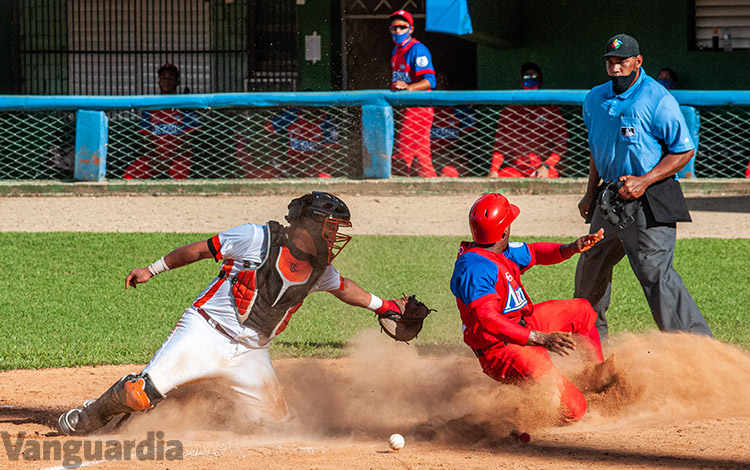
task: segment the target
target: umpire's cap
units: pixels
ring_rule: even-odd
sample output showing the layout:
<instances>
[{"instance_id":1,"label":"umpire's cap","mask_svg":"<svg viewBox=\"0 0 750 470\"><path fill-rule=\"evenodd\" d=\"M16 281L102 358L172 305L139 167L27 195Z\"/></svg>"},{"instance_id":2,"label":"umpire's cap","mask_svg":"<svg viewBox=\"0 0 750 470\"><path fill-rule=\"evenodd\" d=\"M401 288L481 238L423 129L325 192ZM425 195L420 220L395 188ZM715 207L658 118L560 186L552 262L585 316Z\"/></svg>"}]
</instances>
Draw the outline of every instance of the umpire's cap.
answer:
<instances>
[{"instance_id":1,"label":"umpire's cap","mask_svg":"<svg viewBox=\"0 0 750 470\"><path fill-rule=\"evenodd\" d=\"M498 193L489 193L479 198L473 205L470 211L469 218L470 226L474 242L481 244L492 244L498 242L501 238L507 227L516 219L520 212L519 208L511 203L502 195Z\"/></svg>"},{"instance_id":2,"label":"umpire's cap","mask_svg":"<svg viewBox=\"0 0 750 470\"><path fill-rule=\"evenodd\" d=\"M632 57L640 55L639 45L636 39L626 34L618 34L609 39L606 47L606 51L603 57Z\"/></svg>"}]
</instances>

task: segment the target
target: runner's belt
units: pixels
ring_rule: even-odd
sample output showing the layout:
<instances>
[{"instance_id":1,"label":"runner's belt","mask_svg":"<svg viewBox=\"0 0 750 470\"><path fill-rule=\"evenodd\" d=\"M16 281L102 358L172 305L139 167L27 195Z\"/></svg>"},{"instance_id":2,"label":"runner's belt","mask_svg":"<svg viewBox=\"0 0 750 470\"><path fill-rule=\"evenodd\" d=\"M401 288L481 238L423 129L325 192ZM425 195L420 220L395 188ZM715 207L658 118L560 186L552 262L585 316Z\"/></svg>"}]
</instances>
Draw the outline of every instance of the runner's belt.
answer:
<instances>
[{"instance_id":1,"label":"runner's belt","mask_svg":"<svg viewBox=\"0 0 750 470\"><path fill-rule=\"evenodd\" d=\"M482 349L472 349L472 350L477 357L484 357L484 349L487 349L493 347L498 344L501 344L506 345L510 343L503 342L499 342L491 345L486 348ZM524 327L528 326L527 325L527 322L524 317L521 317L519 321L518 320L518 324Z\"/></svg>"}]
</instances>

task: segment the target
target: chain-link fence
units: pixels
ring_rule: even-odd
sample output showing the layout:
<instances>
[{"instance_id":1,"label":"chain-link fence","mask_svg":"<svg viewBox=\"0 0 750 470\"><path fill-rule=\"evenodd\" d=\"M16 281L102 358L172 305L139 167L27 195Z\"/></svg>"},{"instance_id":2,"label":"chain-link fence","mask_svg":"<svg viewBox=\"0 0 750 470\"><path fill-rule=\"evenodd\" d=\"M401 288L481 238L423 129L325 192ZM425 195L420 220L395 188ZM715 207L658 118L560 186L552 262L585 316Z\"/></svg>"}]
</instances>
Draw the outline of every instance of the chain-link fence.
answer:
<instances>
[{"instance_id":1,"label":"chain-link fence","mask_svg":"<svg viewBox=\"0 0 750 470\"><path fill-rule=\"evenodd\" d=\"M733 106L708 106L699 108L701 121L700 132L699 151L695 163L696 177L722 178L727 177L733 178L744 177L750 178L750 108Z\"/></svg>"},{"instance_id":2,"label":"chain-link fence","mask_svg":"<svg viewBox=\"0 0 750 470\"><path fill-rule=\"evenodd\" d=\"M447 107L434 107L429 141L420 141L427 120L407 116L408 108L397 108L394 113L396 117L396 141L394 151L394 175L403 165L399 161L405 159L412 164L408 171L401 170L402 174L413 176L425 176L421 163L431 161L436 175L450 177L523 177L534 176L540 171L551 177L578 177L588 175L588 156L587 133L583 123L580 106L534 106L458 105Z\"/></svg>"},{"instance_id":3,"label":"chain-link fence","mask_svg":"<svg viewBox=\"0 0 750 470\"><path fill-rule=\"evenodd\" d=\"M357 106L243 107L202 109L134 110L108 111L109 135L106 178L111 179L177 179L362 177L362 129L361 108ZM570 105L507 106L495 105L456 105L434 108L430 117L423 112L408 114L406 107L394 107L395 137L393 175L481 177L587 177L589 152L580 106ZM50 179L68 180L73 178L76 113L67 111L0 111L0 180ZM726 178L750 177L750 107L730 106L697 106L700 117L699 147L695 165L695 177ZM423 165L432 164L435 174L420 171ZM424 128L431 119L432 124L428 134ZM412 167L403 170L408 159Z\"/></svg>"},{"instance_id":4,"label":"chain-link fence","mask_svg":"<svg viewBox=\"0 0 750 470\"><path fill-rule=\"evenodd\" d=\"M75 144L75 113L71 112L48 111L32 112L14 111L0 113L0 179L8 180L29 179L72 179L74 170Z\"/></svg>"},{"instance_id":5,"label":"chain-link fence","mask_svg":"<svg viewBox=\"0 0 750 470\"><path fill-rule=\"evenodd\" d=\"M356 178L361 176L361 129L359 107L296 107L292 108L228 108L208 110L175 109L151 111L121 111L108 113L110 118L107 175L107 179L188 179L344 177Z\"/></svg>"}]
</instances>

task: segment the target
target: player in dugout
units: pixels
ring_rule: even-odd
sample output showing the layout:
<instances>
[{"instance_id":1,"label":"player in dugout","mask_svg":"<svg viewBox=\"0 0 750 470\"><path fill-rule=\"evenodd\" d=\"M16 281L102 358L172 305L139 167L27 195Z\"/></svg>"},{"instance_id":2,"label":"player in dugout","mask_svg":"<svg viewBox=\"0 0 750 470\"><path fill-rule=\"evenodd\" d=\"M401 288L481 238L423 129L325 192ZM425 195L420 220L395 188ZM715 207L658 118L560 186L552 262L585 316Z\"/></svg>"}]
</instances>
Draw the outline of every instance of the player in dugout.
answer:
<instances>
[{"instance_id":1,"label":"player in dugout","mask_svg":"<svg viewBox=\"0 0 750 470\"><path fill-rule=\"evenodd\" d=\"M189 179L193 156L190 146L191 137L201 129L201 124L196 112L192 110L170 109L161 109L152 111L143 111L139 132L144 138L144 143L147 150L146 154L138 158L126 168L123 174L123 179L155 179L160 178L183 179ZM180 78L180 71L177 66L168 63L163 65L157 70L158 84L161 94L166 95L173 95L178 93L178 88L181 83Z\"/></svg>"},{"instance_id":2,"label":"player in dugout","mask_svg":"<svg viewBox=\"0 0 750 470\"><path fill-rule=\"evenodd\" d=\"M392 80L391 91L428 91L436 88L436 79L431 54L427 47L413 37L414 29L413 16L408 11L398 10L390 15L390 23L389 30L395 46L392 53ZM436 171L433 167L430 144L430 133L434 116L434 109L430 107L420 107L418 108L408 108L404 111L395 141L392 163L392 172L394 176L410 176L413 170L412 165L416 159L417 172L420 177L437 177Z\"/></svg>"},{"instance_id":3,"label":"player in dugout","mask_svg":"<svg viewBox=\"0 0 750 470\"><path fill-rule=\"evenodd\" d=\"M559 178L559 171L557 166L565 155L569 136L566 123L558 107L553 105L535 106L510 105L505 107L501 112L498 121L488 177L513 178L527 177L540 178ZM543 75L540 65L528 61L521 66L521 85L524 90L536 90L543 88Z\"/></svg>"}]
</instances>

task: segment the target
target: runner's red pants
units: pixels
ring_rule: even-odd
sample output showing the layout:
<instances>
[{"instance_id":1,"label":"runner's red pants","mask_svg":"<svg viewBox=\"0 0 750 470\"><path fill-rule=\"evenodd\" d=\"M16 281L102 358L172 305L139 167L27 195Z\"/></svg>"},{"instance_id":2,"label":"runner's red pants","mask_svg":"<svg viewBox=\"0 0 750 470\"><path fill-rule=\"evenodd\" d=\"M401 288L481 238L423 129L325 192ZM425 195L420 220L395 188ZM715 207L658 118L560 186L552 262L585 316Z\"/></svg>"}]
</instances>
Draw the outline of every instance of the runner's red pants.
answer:
<instances>
[{"instance_id":1,"label":"runner's red pants","mask_svg":"<svg viewBox=\"0 0 750 470\"><path fill-rule=\"evenodd\" d=\"M485 374L499 381L512 383L524 380L538 380L551 374L558 386L561 397L561 409L566 419L580 420L585 413L587 406L586 401L581 391L570 382L553 364L547 350L542 347L500 343L482 351L484 356L478 358ZM532 315L526 318L528 328L547 333L560 331L575 333L583 337L583 345L577 338L577 345L582 346L589 359L595 362L603 362L603 355L598 332L595 327L596 313L586 299L570 299L568 300L552 300L536 304Z\"/></svg>"}]
</instances>

